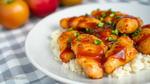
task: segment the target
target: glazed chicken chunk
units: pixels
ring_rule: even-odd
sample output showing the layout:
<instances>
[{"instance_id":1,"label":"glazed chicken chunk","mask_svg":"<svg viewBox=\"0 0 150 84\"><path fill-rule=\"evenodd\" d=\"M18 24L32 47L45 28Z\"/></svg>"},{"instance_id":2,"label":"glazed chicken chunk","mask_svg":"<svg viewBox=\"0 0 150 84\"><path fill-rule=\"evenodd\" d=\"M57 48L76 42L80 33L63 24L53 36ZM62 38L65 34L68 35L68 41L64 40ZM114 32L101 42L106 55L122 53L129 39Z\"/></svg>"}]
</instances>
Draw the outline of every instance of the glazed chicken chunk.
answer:
<instances>
[{"instance_id":1,"label":"glazed chicken chunk","mask_svg":"<svg viewBox=\"0 0 150 84\"><path fill-rule=\"evenodd\" d=\"M104 68L105 72L109 74L113 72L114 70L120 66L124 65L135 58L137 53L137 52L133 45L133 42L129 37L125 36L121 36L123 37L119 37L117 41L114 43L110 49L110 50L107 51L105 55L106 59L105 63L104 64Z\"/></svg>"},{"instance_id":2,"label":"glazed chicken chunk","mask_svg":"<svg viewBox=\"0 0 150 84\"><path fill-rule=\"evenodd\" d=\"M58 39L58 42L60 50L60 58L62 61L63 62L67 63L68 62L75 57L73 51L71 49L71 40L75 38L77 36L75 35L79 33L76 31L65 31L67 32L63 32Z\"/></svg>"},{"instance_id":3,"label":"glazed chicken chunk","mask_svg":"<svg viewBox=\"0 0 150 84\"><path fill-rule=\"evenodd\" d=\"M101 65L101 61L102 57L106 51L107 50L107 46L105 45L104 44L101 40L96 37L92 35L86 34L82 34L80 35L75 39L72 41L71 46L72 44L71 48L74 52L79 65L81 66L87 77L92 78L101 78L103 75L103 71Z\"/></svg>"},{"instance_id":4,"label":"glazed chicken chunk","mask_svg":"<svg viewBox=\"0 0 150 84\"><path fill-rule=\"evenodd\" d=\"M143 23L141 19L136 17L132 17L128 16L130 17L121 18L116 25L116 28L122 33L128 34L131 33L135 32L138 28L140 28Z\"/></svg>"},{"instance_id":5,"label":"glazed chicken chunk","mask_svg":"<svg viewBox=\"0 0 150 84\"><path fill-rule=\"evenodd\" d=\"M60 50L60 58L62 62L67 63L74 59L77 63L80 66L87 77L94 79L102 78L104 74L109 74L113 73L116 69L128 63L134 59L137 55L138 53L149 54L150 56L150 24L142 26L143 24L143 20L138 17L137 17L116 11L112 11L111 9L107 10L102 10L98 9L93 11L92 10L91 14L79 16L70 17L61 19L60 22L60 26L65 30L60 36L58 39L58 42Z\"/></svg>"},{"instance_id":6,"label":"glazed chicken chunk","mask_svg":"<svg viewBox=\"0 0 150 84\"><path fill-rule=\"evenodd\" d=\"M150 54L150 24L148 25L143 26L141 30L138 30L140 31L135 33L137 34L135 37L134 35L132 39L135 41L137 49L137 50L145 54Z\"/></svg>"},{"instance_id":7,"label":"glazed chicken chunk","mask_svg":"<svg viewBox=\"0 0 150 84\"><path fill-rule=\"evenodd\" d=\"M72 28L77 29L80 28L78 29L83 28L89 28L93 27L94 24L94 26L97 25L100 21L97 19L92 17L82 16L78 16L80 17L76 17L66 18L62 19L60 22L61 27L65 29Z\"/></svg>"}]
</instances>

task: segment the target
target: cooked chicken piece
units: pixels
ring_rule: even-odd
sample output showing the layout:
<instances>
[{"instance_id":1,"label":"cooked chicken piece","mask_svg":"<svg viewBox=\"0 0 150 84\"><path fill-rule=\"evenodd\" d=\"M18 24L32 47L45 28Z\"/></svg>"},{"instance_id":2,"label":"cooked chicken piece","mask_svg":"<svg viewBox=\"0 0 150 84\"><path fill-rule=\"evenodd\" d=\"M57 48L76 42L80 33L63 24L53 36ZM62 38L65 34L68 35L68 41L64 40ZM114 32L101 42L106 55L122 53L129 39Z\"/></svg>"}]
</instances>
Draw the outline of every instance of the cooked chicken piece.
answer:
<instances>
[{"instance_id":1,"label":"cooked chicken piece","mask_svg":"<svg viewBox=\"0 0 150 84\"><path fill-rule=\"evenodd\" d=\"M80 35L72 41L71 46L71 48L75 54L78 61L78 64L82 67L84 71L87 76L87 77L94 78L101 78L103 75L102 67L100 65L99 67L102 57L106 51L107 50L107 46L105 46L103 42L99 39L96 37L92 35L86 34L82 34Z\"/></svg>"},{"instance_id":2,"label":"cooked chicken piece","mask_svg":"<svg viewBox=\"0 0 150 84\"><path fill-rule=\"evenodd\" d=\"M77 57L80 56L95 56L93 57L98 56L105 54L103 53L106 52L107 48L107 46L105 45L104 44L100 39L93 35L85 34L80 34L78 37L73 40L71 44L71 48L77 56Z\"/></svg>"},{"instance_id":3,"label":"cooked chicken piece","mask_svg":"<svg viewBox=\"0 0 150 84\"><path fill-rule=\"evenodd\" d=\"M103 69L101 67L101 63L100 63L97 61L93 59L86 57L79 57L78 59L77 57L77 62L82 68L84 72L87 77L95 79L102 78L103 76Z\"/></svg>"},{"instance_id":4,"label":"cooked chicken piece","mask_svg":"<svg viewBox=\"0 0 150 84\"><path fill-rule=\"evenodd\" d=\"M99 20L92 17L82 16L78 16L80 17L76 17L66 18L62 19L60 22L61 27L65 29L72 28L92 28L94 26L95 28L100 21Z\"/></svg>"},{"instance_id":5,"label":"cooked chicken piece","mask_svg":"<svg viewBox=\"0 0 150 84\"><path fill-rule=\"evenodd\" d=\"M68 62L75 57L73 51L71 49L71 43L72 39L74 39L78 33L77 31L65 31L67 32L63 32L58 39L58 42L60 50L60 58L62 61L63 62L67 63Z\"/></svg>"},{"instance_id":6,"label":"cooked chicken piece","mask_svg":"<svg viewBox=\"0 0 150 84\"><path fill-rule=\"evenodd\" d=\"M137 52L133 45L133 41L128 37L126 36L122 36L120 37L119 37L117 41L114 43L110 49L110 50L107 51L105 55L106 59L105 63L104 64L104 68L105 72L109 74L113 72L114 70L120 66L124 65L135 58L137 53Z\"/></svg>"},{"instance_id":7,"label":"cooked chicken piece","mask_svg":"<svg viewBox=\"0 0 150 84\"><path fill-rule=\"evenodd\" d=\"M136 43L137 50L143 53L144 54L150 54L150 24L148 25L143 26L141 31L139 32L137 32L137 36L133 36L133 38L132 38Z\"/></svg>"},{"instance_id":8,"label":"cooked chicken piece","mask_svg":"<svg viewBox=\"0 0 150 84\"><path fill-rule=\"evenodd\" d=\"M131 17L124 17L126 18L121 18L116 25L116 28L120 31L118 32L127 34L135 32L140 26L141 28L142 22L140 19L141 18Z\"/></svg>"}]
</instances>

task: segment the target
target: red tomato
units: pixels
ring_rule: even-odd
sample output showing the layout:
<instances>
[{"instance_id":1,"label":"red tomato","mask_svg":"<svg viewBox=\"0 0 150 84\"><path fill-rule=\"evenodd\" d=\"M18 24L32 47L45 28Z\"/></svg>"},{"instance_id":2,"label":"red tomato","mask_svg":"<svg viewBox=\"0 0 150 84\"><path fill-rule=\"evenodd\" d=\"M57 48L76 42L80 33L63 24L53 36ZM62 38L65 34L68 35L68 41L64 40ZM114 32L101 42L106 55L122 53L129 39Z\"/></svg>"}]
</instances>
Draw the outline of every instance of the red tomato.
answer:
<instances>
[{"instance_id":1,"label":"red tomato","mask_svg":"<svg viewBox=\"0 0 150 84\"><path fill-rule=\"evenodd\" d=\"M51 13L55 11L58 6L59 5L58 0L26 0L30 8L32 13L37 16L39 17L43 17L46 16Z\"/></svg>"}]
</instances>

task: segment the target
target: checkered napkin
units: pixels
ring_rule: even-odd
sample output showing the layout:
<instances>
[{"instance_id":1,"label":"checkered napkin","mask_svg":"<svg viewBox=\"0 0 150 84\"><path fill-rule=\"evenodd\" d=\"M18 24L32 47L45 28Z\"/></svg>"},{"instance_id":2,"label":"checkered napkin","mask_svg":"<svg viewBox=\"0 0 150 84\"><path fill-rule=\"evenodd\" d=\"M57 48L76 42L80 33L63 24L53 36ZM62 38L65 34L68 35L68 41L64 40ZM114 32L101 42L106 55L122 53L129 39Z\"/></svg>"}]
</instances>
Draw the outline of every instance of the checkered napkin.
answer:
<instances>
[{"instance_id":1,"label":"checkered napkin","mask_svg":"<svg viewBox=\"0 0 150 84\"><path fill-rule=\"evenodd\" d=\"M58 82L50 78L40 71L35 68L30 62L27 57L25 53L24 45L25 43L25 39L28 33L37 21L38 20L30 22L29 22L21 28L19 29L10 31L2 30L2 27L0 27L0 84L25 84L23 83L30 84L58 84Z\"/></svg>"},{"instance_id":2,"label":"checkered napkin","mask_svg":"<svg viewBox=\"0 0 150 84\"><path fill-rule=\"evenodd\" d=\"M34 19L33 21L30 21L25 25L19 29L10 31L3 30L1 26L0 27L0 84L25 84L23 83L30 84L63 84L61 83L56 81L50 78L40 71L35 68L30 62L27 57L25 53L24 46L25 39L28 33L34 25L34 24L38 22L39 21ZM123 1L121 0L105 0L109 2L114 1ZM85 0L84 4L85 3L92 1L93 0ZM94 1L100 2L104 1L102 0L96 0ZM130 0L126 0L124 1L128 1Z\"/></svg>"}]
</instances>

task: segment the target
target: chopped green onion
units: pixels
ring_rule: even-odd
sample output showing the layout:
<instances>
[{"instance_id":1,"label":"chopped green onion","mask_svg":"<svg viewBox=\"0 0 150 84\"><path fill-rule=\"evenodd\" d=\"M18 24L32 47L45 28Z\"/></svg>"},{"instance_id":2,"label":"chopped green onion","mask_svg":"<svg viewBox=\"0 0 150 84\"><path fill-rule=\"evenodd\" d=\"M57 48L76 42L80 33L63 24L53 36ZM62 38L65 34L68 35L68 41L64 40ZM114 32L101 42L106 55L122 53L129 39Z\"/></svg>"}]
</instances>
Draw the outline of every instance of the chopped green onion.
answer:
<instances>
[{"instance_id":1,"label":"chopped green onion","mask_svg":"<svg viewBox=\"0 0 150 84\"><path fill-rule=\"evenodd\" d=\"M86 13L85 16L89 16L90 15Z\"/></svg>"},{"instance_id":2,"label":"chopped green onion","mask_svg":"<svg viewBox=\"0 0 150 84\"><path fill-rule=\"evenodd\" d=\"M108 11L112 12L112 11L111 7Z\"/></svg>"},{"instance_id":3,"label":"chopped green onion","mask_svg":"<svg viewBox=\"0 0 150 84\"><path fill-rule=\"evenodd\" d=\"M110 21L106 23L109 25L111 25L113 23Z\"/></svg>"},{"instance_id":4,"label":"chopped green onion","mask_svg":"<svg viewBox=\"0 0 150 84\"><path fill-rule=\"evenodd\" d=\"M86 32L90 32L90 29L88 28L86 28Z\"/></svg>"},{"instance_id":5,"label":"chopped green onion","mask_svg":"<svg viewBox=\"0 0 150 84\"><path fill-rule=\"evenodd\" d=\"M73 36L78 37L79 36L79 32L77 32L73 34L75 35Z\"/></svg>"},{"instance_id":6,"label":"chopped green onion","mask_svg":"<svg viewBox=\"0 0 150 84\"><path fill-rule=\"evenodd\" d=\"M101 9L97 8L97 12L98 11Z\"/></svg>"},{"instance_id":7,"label":"chopped green onion","mask_svg":"<svg viewBox=\"0 0 150 84\"><path fill-rule=\"evenodd\" d=\"M114 18L119 19L121 18L121 16L117 16Z\"/></svg>"},{"instance_id":8,"label":"chopped green onion","mask_svg":"<svg viewBox=\"0 0 150 84\"><path fill-rule=\"evenodd\" d=\"M110 15L110 17L114 17L116 13L114 12L113 11Z\"/></svg>"},{"instance_id":9,"label":"chopped green onion","mask_svg":"<svg viewBox=\"0 0 150 84\"><path fill-rule=\"evenodd\" d=\"M115 27L115 23L113 21L111 25L114 27Z\"/></svg>"},{"instance_id":10,"label":"chopped green onion","mask_svg":"<svg viewBox=\"0 0 150 84\"><path fill-rule=\"evenodd\" d=\"M94 39L94 44L98 45L101 44L102 41L96 39L95 41Z\"/></svg>"},{"instance_id":11,"label":"chopped green onion","mask_svg":"<svg viewBox=\"0 0 150 84\"><path fill-rule=\"evenodd\" d=\"M103 21L105 19L101 17L100 20L101 21Z\"/></svg>"},{"instance_id":12,"label":"chopped green onion","mask_svg":"<svg viewBox=\"0 0 150 84\"><path fill-rule=\"evenodd\" d=\"M140 34L139 33L142 31L139 29L137 29L133 34L132 32L132 36L136 36Z\"/></svg>"},{"instance_id":13,"label":"chopped green onion","mask_svg":"<svg viewBox=\"0 0 150 84\"><path fill-rule=\"evenodd\" d=\"M98 22L98 27L103 27L104 25L103 21L102 23L101 21L99 24Z\"/></svg>"},{"instance_id":14,"label":"chopped green onion","mask_svg":"<svg viewBox=\"0 0 150 84\"><path fill-rule=\"evenodd\" d=\"M119 34L119 32L116 28L115 30L112 30L112 34L117 35Z\"/></svg>"},{"instance_id":15,"label":"chopped green onion","mask_svg":"<svg viewBox=\"0 0 150 84\"><path fill-rule=\"evenodd\" d=\"M95 31L93 29L87 28L86 27L86 32L91 34Z\"/></svg>"},{"instance_id":16,"label":"chopped green onion","mask_svg":"<svg viewBox=\"0 0 150 84\"><path fill-rule=\"evenodd\" d=\"M122 34L122 36L127 36L127 34Z\"/></svg>"},{"instance_id":17,"label":"chopped green onion","mask_svg":"<svg viewBox=\"0 0 150 84\"><path fill-rule=\"evenodd\" d=\"M72 31L73 29L74 28L69 28L68 31Z\"/></svg>"},{"instance_id":18,"label":"chopped green onion","mask_svg":"<svg viewBox=\"0 0 150 84\"><path fill-rule=\"evenodd\" d=\"M116 41L113 37L109 36L111 37L108 37L108 41Z\"/></svg>"},{"instance_id":19,"label":"chopped green onion","mask_svg":"<svg viewBox=\"0 0 150 84\"><path fill-rule=\"evenodd\" d=\"M106 14L104 13L102 13L101 17L104 18L106 17Z\"/></svg>"}]
</instances>

